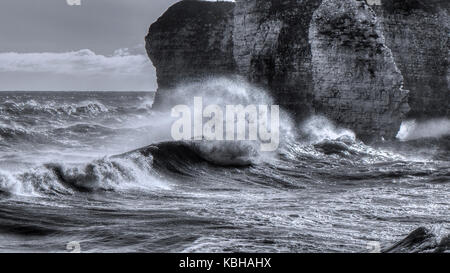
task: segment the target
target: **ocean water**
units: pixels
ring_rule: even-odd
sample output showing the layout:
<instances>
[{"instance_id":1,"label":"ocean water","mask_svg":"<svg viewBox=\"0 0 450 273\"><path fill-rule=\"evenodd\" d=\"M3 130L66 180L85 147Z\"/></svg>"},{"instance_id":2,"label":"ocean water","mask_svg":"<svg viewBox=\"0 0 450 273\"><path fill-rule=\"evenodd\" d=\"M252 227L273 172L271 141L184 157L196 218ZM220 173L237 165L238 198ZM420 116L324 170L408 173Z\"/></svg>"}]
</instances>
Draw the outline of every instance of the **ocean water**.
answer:
<instances>
[{"instance_id":1,"label":"ocean water","mask_svg":"<svg viewBox=\"0 0 450 273\"><path fill-rule=\"evenodd\" d=\"M410 252L450 251L450 138L440 130L439 136L413 137L414 133L406 131L405 141L395 141L366 145L358 140L351 131L343 129L322 117L314 116L302 124L296 124L283 117L282 142L277 152L266 154L258 153L251 144L238 142L171 141L168 132L169 112L152 110L153 93L122 92L0 92L0 252L68 252L75 243L82 252L367 252L375 250ZM266 97L244 84L217 80L201 87L193 85L181 87L178 91L188 95L177 97L186 101L195 91L216 99L211 90L219 90L221 100L246 103Z\"/></svg>"}]
</instances>

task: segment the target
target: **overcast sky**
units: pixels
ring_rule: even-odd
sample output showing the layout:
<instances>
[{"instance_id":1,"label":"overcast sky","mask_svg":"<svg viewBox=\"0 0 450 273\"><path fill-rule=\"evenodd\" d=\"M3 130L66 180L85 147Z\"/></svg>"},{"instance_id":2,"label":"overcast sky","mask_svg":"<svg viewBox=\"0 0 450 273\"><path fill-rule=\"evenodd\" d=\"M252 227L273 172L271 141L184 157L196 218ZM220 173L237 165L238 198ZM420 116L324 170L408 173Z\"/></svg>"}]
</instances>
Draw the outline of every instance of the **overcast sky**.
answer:
<instances>
[{"instance_id":1,"label":"overcast sky","mask_svg":"<svg viewBox=\"0 0 450 273\"><path fill-rule=\"evenodd\" d=\"M145 54L144 39L150 25L170 6L178 0L81 0L81 6L69 6L66 0L0 0L0 90L156 90L155 70Z\"/></svg>"}]
</instances>

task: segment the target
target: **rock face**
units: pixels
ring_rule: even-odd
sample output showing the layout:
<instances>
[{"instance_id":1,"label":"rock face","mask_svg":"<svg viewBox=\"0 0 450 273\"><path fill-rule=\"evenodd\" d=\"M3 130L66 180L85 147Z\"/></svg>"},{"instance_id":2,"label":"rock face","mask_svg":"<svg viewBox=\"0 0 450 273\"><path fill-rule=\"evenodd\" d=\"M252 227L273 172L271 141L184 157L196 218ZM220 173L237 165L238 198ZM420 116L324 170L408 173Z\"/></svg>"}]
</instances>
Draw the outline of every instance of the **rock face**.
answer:
<instances>
[{"instance_id":1,"label":"rock face","mask_svg":"<svg viewBox=\"0 0 450 273\"><path fill-rule=\"evenodd\" d=\"M373 135L381 135L388 138L394 138L396 133L392 128L398 128L401 123L401 117L409 110L406 103L407 91L402 90L403 78L395 63L390 49L385 46L384 36L375 14L364 2L348 1L324 1L320 7L315 11L310 28L310 40L312 51L314 94L315 98L314 103L315 109L342 124L357 131L360 137L366 139Z\"/></svg>"},{"instance_id":2,"label":"rock face","mask_svg":"<svg viewBox=\"0 0 450 273\"><path fill-rule=\"evenodd\" d=\"M164 98L164 94L181 82L192 81L212 75L227 75L235 73L235 65L233 55L233 43L232 34L234 3L223 2L182 1L170 7L164 15L155 23L151 25L146 41L147 52L157 71L158 92L153 105L158 106Z\"/></svg>"},{"instance_id":3,"label":"rock face","mask_svg":"<svg viewBox=\"0 0 450 273\"><path fill-rule=\"evenodd\" d=\"M312 113L323 114L353 130L362 138L379 137L392 138L396 135L402 119L408 110L408 89L412 89L411 96L412 112L430 116L430 105L439 110L435 115L448 114L448 12L439 7L423 11L418 15L411 11L406 15L398 16L396 3L413 0L388 0L380 2L381 6L371 6L360 0L237 0L236 3L222 2L181 1L173 6L151 26L147 39L147 51L157 70L159 88L155 102L156 106L170 94L170 89L179 83L196 80L213 75L242 75L252 83L265 87L270 91L276 102L287 109L300 120ZM418 26L413 22L416 16L428 24ZM404 20L412 31L403 31L400 25ZM437 38L437 43L420 38L427 35ZM437 67L430 70L430 65L441 62ZM428 28L433 28L432 34L425 33ZM425 90L423 79L428 79ZM409 42L407 48L402 42ZM402 46L409 49L402 52ZM429 4L434 8L437 4Z\"/></svg>"},{"instance_id":4,"label":"rock face","mask_svg":"<svg viewBox=\"0 0 450 273\"><path fill-rule=\"evenodd\" d=\"M404 77L404 88L410 90L410 97L409 102L411 109L409 116L416 118L445 117L450 115L450 68L449 64L450 44L450 33L449 10L450 1L446 0L383 0L381 6L373 6L378 14L383 27L387 45L392 51L396 62Z\"/></svg>"},{"instance_id":5,"label":"rock face","mask_svg":"<svg viewBox=\"0 0 450 273\"><path fill-rule=\"evenodd\" d=\"M304 0L266 1L242 0L236 2L233 39L234 37L234 57L236 61L239 74L246 76L251 82L261 84L271 90L276 102L290 110L297 117L303 117L314 111L312 103L314 91L311 48L309 38L309 27L314 12L321 4L322 0Z\"/></svg>"}]
</instances>

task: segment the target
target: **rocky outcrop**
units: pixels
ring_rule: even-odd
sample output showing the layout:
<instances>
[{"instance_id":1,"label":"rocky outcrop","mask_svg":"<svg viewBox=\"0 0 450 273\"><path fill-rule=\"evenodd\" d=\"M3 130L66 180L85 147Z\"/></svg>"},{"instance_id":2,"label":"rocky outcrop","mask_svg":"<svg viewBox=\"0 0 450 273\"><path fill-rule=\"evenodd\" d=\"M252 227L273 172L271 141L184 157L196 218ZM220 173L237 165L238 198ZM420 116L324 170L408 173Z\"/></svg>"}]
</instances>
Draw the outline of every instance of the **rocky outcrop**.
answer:
<instances>
[{"instance_id":1,"label":"rocky outcrop","mask_svg":"<svg viewBox=\"0 0 450 273\"><path fill-rule=\"evenodd\" d=\"M450 235L444 236L439 236L434 233L430 230L424 227L420 227L412 232L407 237L393 245L381 251L384 253L447 253L450 249Z\"/></svg>"},{"instance_id":2,"label":"rocky outcrop","mask_svg":"<svg viewBox=\"0 0 450 273\"><path fill-rule=\"evenodd\" d=\"M449 64L450 44L450 32L449 11L450 1L446 0L381 0L382 5L372 6L379 16L385 34L386 44L392 51L396 62L404 77L404 88L410 90L410 96L409 103L411 107L410 117L421 118L441 117L450 116L450 68Z\"/></svg>"},{"instance_id":3,"label":"rocky outcrop","mask_svg":"<svg viewBox=\"0 0 450 273\"><path fill-rule=\"evenodd\" d=\"M235 73L235 65L233 55L233 38L232 40L234 3L224 2L182 1L170 7L162 17L150 27L149 34L146 38L146 48L149 56L157 70L158 93L155 99L154 106L160 105L165 98L164 94L181 82L194 81L212 75L227 75Z\"/></svg>"},{"instance_id":4,"label":"rocky outcrop","mask_svg":"<svg viewBox=\"0 0 450 273\"><path fill-rule=\"evenodd\" d=\"M367 139L374 135L380 135L386 138L395 138L396 131L391 129L400 127L402 116L408 112L407 101L407 91L402 89L403 78L396 65L390 49L385 45L384 36L375 14L364 2L348 1L324 1L320 7L315 11L310 28L310 41L312 49L313 76L314 88L314 105L316 110L335 120L341 124L358 132L360 137Z\"/></svg>"},{"instance_id":5,"label":"rocky outcrop","mask_svg":"<svg viewBox=\"0 0 450 273\"><path fill-rule=\"evenodd\" d=\"M418 59L410 58L408 54L401 52L401 42L397 41L399 28L394 29L394 24L400 24L402 19L393 13L388 1L380 1L381 6L369 6L364 0L237 0L236 3L220 2L182 1L173 6L151 26L147 39L147 51L157 69L159 87L155 104L159 104L170 93L169 89L178 83L200 79L206 76L236 74L246 77L249 81L268 89L278 104L283 106L299 119L313 113L321 113L352 129L362 138L377 137L393 138L397 132L401 121L408 109L408 88L412 89L413 112L421 107L427 109L429 104L444 93L448 93L448 88L435 92L438 88L421 89L424 78L439 78L439 87L448 83L448 29L435 30L434 37L446 33L447 37L439 40L440 52L427 48L424 41L421 46L412 44L410 52L428 55L423 59L442 62L436 70L431 70ZM448 15L432 19L425 19L437 23L440 18L448 27ZM433 15L444 12L439 8L425 11ZM448 108L448 103L443 106L442 98L435 108ZM407 31L399 37L413 39ZM423 31L436 25L423 25ZM412 0L388 0L392 2L403 2ZM417 74L424 75L417 80Z\"/></svg>"}]
</instances>

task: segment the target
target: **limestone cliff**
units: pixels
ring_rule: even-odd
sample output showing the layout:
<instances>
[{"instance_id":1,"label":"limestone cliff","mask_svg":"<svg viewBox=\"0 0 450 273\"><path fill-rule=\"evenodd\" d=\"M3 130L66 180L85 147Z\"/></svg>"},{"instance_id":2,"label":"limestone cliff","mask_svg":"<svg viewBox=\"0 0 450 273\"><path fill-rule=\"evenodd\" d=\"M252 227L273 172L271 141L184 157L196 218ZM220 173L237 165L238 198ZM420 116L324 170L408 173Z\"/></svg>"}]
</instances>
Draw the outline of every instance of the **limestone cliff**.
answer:
<instances>
[{"instance_id":1,"label":"limestone cliff","mask_svg":"<svg viewBox=\"0 0 450 273\"><path fill-rule=\"evenodd\" d=\"M419 118L425 118L450 116L450 68L449 64L450 44L450 31L449 12L450 0L382 0L382 5L373 7L378 14L383 27L387 45L392 51L396 62L404 77L404 88L410 90L410 96L409 103L412 109L408 116Z\"/></svg>"},{"instance_id":2,"label":"limestone cliff","mask_svg":"<svg viewBox=\"0 0 450 273\"><path fill-rule=\"evenodd\" d=\"M234 3L224 2L183 1L171 6L159 20L151 25L146 41L147 52L157 71L158 92L153 105L158 106L164 98L164 94L181 82L191 81L212 75L227 75L235 72L235 65L233 57L233 45L232 34Z\"/></svg>"},{"instance_id":3,"label":"limestone cliff","mask_svg":"<svg viewBox=\"0 0 450 273\"><path fill-rule=\"evenodd\" d=\"M252 82L264 85L271 90L277 102L287 108L295 115L300 118L313 112L312 104L314 90L311 47L309 42L309 27L314 12L321 4L322 0L306 0L264 1L242 0L236 2L233 39L234 37L234 55L239 73L246 76Z\"/></svg>"},{"instance_id":4,"label":"limestone cliff","mask_svg":"<svg viewBox=\"0 0 450 273\"><path fill-rule=\"evenodd\" d=\"M448 13L432 2L421 15L422 20L433 22L418 30L411 17L408 23L411 31L402 32L396 25L401 23L403 17L397 15L398 2L406 2L414 0L388 0L380 2L381 6L370 6L360 0L237 0L236 3L222 2L183 1L176 4L152 25L146 39L148 53L157 69L159 87L156 101L156 105L167 96L173 86L180 82L194 80L211 75L237 74L246 77L249 81L267 88L278 103L288 109L299 119L313 113L321 113L354 130L361 137L394 137L407 110L408 88L412 90L413 112L427 112L419 109L429 109L432 102L435 109L448 108L448 87L441 89L448 81ZM401 51L402 43L418 39L411 32L421 33L437 26L445 27L433 31L432 37L438 40L436 44L431 41L428 49L426 38L420 43L410 43L407 53ZM429 69L432 63L441 62L434 71ZM422 89L423 79L428 79L428 89ZM412 53L425 57L411 58ZM443 95L440 101L433 99ZM428 64L423 64L422 60L427 60Z\"/></svg>"},{"instance_id":5,"label":"limestone cliff","mask_svg":"<svg viewBox=\"0 0 450 273\"><path fill-rule=\"evenodd\" d=\"M314 104L316 110L344 125L355 130L362 138L367 139L374 135L380 135L386 138L393 138L397 132L391 128L399 128L402 116L408 112L407 102L407 91L402 89L403 78L396 65L390 49L386 46L384 36L375 14L365 3L351 0L341 1L335 1L325 0L315 13L311 23L310 32L310 42L312 46L312 53L314 92L315 99Z\"/></svg>"}]
</instances>

